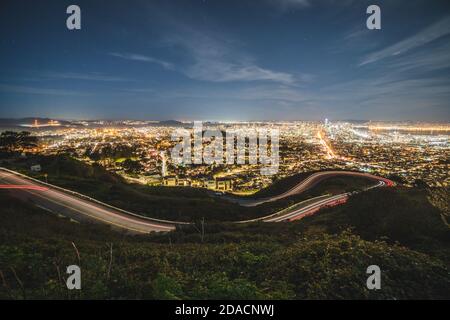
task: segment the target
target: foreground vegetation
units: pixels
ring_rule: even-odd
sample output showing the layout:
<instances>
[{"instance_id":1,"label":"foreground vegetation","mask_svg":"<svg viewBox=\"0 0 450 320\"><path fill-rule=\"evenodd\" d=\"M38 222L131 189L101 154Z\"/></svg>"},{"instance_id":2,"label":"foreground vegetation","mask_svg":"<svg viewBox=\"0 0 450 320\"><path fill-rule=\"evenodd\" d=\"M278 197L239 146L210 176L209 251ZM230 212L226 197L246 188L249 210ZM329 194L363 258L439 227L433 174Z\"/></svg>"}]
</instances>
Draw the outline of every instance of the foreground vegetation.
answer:
<instances>
[{"instance_id":1,"label":"foreground vegetation","mask_svg":"<svg viewBox=\"0 0 450 320\"><path fill-rule=\"evenodd\" d=\"M439 211L428 202L426 190L378 189L352 197L346 205L326 210L316 215L294 223L260 223L245 225L223 224L207 224L204 233L196 226L181 228L172 233L133 237L110 231L106 226L74 223L11 197L6 190L0 192L0 299L44 298L79 299L136 299L146 298L153 299L335 299L450 299L450 245L449 229L440 218ZM82 290L68 291L65 285L65 267L72 264L80 265L82 272ZM366 267L373 264L379 265L382 271L382 289L375 291L366 290Z\"/></svg>"}]
</instances>

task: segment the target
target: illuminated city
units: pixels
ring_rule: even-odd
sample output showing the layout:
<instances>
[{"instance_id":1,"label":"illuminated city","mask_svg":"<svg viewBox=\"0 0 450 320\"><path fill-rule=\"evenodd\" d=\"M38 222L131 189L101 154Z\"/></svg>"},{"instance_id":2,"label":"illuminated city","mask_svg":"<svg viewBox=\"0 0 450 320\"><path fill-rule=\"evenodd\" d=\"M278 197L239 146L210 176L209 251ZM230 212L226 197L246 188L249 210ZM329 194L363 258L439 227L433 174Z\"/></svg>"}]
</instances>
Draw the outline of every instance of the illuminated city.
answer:
<instances>
[{"instance_id":1,"label":"illuminated city","mask_svg":"<svg viewBox=\"0 0 450 320\"><path fill-rule=\"evenodd\" d=\"M177 123L176 127L155 122L137 121L91 121L68 123L64 126L53 127L58 121L40 124L36 120L31 127L40 139L39 152L46 155L66 153L88 163L97 162L109 170L119 173L131 181L152 185L203 187L242 194L251 194L271 184L273 180L286 177L297 173L333 169L362 171L394 178L404 186L413 186L419 179L431 186L448 186L450 182L448 157L450 150L450 124L391 123L379 124L367 123L303 121L271 122L208 123L207 127L219 130L257 127L278 128L280 132L280 170L274 177L259 175L259 165L246 164L242 165L175 165L171 162L170 151L176 142L171 140L171 133L180 126L192 127L192 123Z\"/></svg>"}]
</instances>

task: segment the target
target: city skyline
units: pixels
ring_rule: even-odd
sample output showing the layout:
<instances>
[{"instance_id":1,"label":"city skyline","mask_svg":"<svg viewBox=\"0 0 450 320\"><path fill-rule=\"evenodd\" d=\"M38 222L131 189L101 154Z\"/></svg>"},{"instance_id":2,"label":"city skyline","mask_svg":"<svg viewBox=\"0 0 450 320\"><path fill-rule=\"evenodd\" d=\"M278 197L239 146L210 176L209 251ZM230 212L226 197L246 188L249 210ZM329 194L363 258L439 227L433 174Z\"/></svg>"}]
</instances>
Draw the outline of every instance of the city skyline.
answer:
<instances>
[{"instance_id":1,"label":"city skyline","mask_svg":"<svg viewBox=\"0 0 450 320\"><path fill-rule=\"evenodd\" d=\"M256 3L249 1L204 1L136 1L129 3L114 1L105 6L98 2L77 1L82 13L82 29L70 32L66 27L68 1L42 1L38 4L19 1L5 3L0 14L0 26L4 31L0 41L1 60L0 91L1 118L44 117L59 119L213 120L218 121L337 120L450 121L450 80L448 73L450 66L450 19L447 1L436 1L431 5L424 1L413 1L406 6L398 1L379 1L382 14L382 30L367 30L366 23L368 1L347 1L267 0Z\"/></svg>"}]
</instances>

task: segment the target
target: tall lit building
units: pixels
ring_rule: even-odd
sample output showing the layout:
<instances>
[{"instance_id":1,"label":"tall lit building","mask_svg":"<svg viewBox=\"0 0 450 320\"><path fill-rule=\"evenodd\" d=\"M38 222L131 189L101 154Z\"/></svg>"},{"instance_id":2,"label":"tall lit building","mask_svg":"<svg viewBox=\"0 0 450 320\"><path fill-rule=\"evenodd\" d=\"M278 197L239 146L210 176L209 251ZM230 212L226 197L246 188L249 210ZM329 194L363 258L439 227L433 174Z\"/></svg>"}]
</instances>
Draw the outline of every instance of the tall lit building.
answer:
<instances>
[{"instance_id":1,"label":"tall lit building","mask_svg":"<svg viewBox=\"0 0 450 320\"><path fill-rule=\"evenodd\" d=\"M160 156L161 154L162 162L162 177L165 177L167 175L167 171L166 158L165 151L161 151Z\"/></svg>"}]
</instances>

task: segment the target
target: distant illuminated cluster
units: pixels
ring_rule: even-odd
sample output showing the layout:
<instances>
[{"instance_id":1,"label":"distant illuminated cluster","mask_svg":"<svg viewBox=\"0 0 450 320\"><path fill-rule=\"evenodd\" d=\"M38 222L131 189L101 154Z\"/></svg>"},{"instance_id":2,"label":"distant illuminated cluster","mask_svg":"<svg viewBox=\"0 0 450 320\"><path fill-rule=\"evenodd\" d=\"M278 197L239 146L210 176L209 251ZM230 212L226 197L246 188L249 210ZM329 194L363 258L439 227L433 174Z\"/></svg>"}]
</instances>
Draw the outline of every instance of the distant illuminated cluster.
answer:
<instances>
[{"instance_id":1,"label":"distant illuminated cluster","mask_svg":"<svg viewBox=\"0 0 450 320\"><path fill-rule=\"evenodd\" d=\"M323 122L305 121L218 123L207 123L204 128L221 130L263 127L280 129L280 164L277 179L297 173L330 169L340 169L370 172L383 176L395 175L404 180L404 184L411 185L417 180L422 180L430 185L443 186L449 185L448 163L450 129L449 125L417 124L368 123L332 122L327 119ZM134 182L156 185L202 187L224 191L233 191L239 193L252 193L272 183L274 178L260 175L259 164L227 165L175 165L170 158L170 151L176 142L171 140L171 133L178 127L164 126L154 122L142 121L124 121L116 122L93 121L89 122L74 122L67 126L54 122L50 125L39 125L32 128L40 138L41 144L40 150L45 154L68 153L86 162L96 162Z\"/></svg>"}]
</instances>

